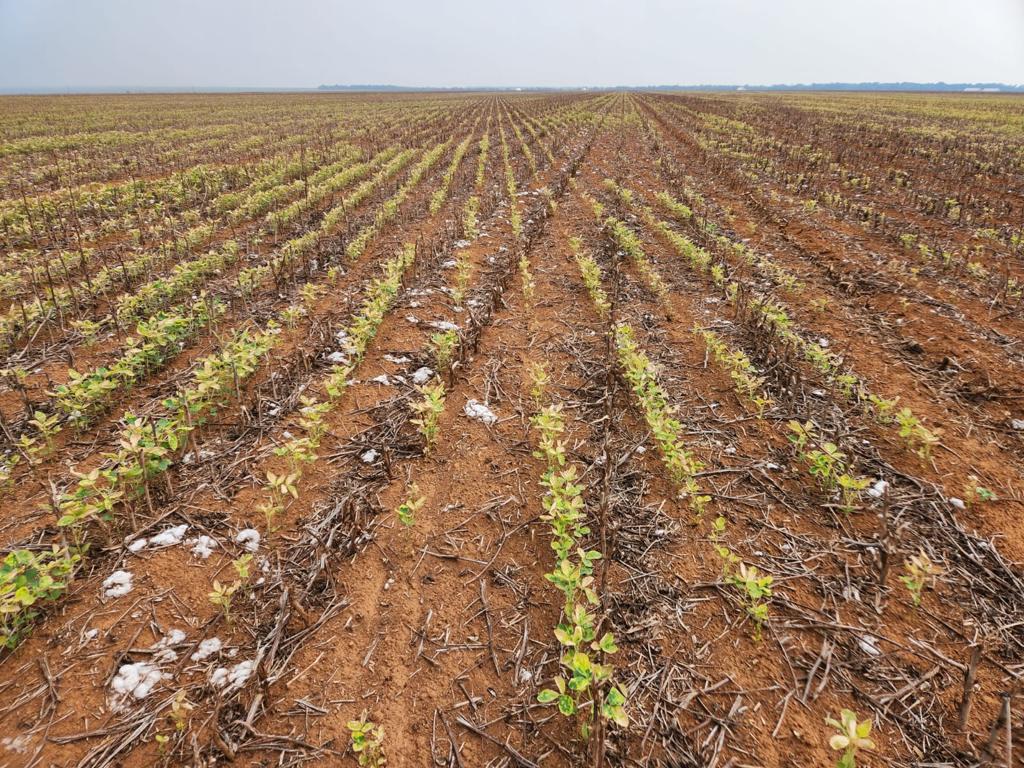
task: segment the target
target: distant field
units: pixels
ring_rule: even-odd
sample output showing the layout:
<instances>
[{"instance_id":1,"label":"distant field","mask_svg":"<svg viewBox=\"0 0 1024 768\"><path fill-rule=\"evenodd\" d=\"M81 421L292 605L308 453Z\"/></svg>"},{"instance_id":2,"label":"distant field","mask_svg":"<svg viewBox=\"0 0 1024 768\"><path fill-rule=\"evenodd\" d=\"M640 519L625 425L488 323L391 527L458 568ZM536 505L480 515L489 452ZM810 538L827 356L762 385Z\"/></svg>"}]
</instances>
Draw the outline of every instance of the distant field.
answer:
<instances>
[{"instance_id":1,"label":"distant field","mask_svg":"<svg viewBox=\"0 0 1024 768\"><path fill-rule=\"evenodd\" d=\"M718 93L412 94L0 97L0 529L7 561L0 573L0 765L355 765L424 766L833 766L845 747L828 744L843 709L874 725L859 766L1001 766L1024 724L1019 698L1024 652L1024 98L1001 95Z\"/></svg>"}]
</instances>

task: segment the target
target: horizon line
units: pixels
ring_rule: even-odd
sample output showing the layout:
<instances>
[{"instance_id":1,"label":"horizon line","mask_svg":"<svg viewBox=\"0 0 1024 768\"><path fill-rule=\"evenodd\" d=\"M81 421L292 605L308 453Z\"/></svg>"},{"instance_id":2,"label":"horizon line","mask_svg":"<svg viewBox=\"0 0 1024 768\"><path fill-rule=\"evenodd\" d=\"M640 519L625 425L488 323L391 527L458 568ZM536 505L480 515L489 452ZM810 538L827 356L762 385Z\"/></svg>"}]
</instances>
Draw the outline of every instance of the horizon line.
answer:
<instances>
[{"instance_id":1,"label":"horizon line","mask_svg":"<svg viewBox=\"0 0 1024 768\"><path fill-rule=\"evenodd\" d=\"M965 89L987 89L1024 92L1024 84L995 81L950 82L944 81L827 81L803 83L731 83L612 85L573 85L555 86L533 85L497 86L493 85L417 86L393 84L320 84L316 86L260 86L256 85L156 86L30 86L0 87L0 95L47 95L216 93L221 92L236 93L375 92L509 92L691 90L822 90L892 91L897 90L941 91L961 91Z\"/></svg>"}]
</instances>

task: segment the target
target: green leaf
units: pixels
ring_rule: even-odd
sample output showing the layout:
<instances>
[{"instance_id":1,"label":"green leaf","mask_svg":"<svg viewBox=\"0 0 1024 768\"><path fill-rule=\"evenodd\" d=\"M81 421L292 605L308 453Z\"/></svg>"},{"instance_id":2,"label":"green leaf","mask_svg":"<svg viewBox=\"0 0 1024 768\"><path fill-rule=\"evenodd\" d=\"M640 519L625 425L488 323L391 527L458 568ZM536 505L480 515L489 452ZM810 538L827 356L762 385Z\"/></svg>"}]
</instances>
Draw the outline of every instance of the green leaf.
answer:
<instances>
[{"instance_id":1,"label":"green leaf","mask_svg":"<svg viewBox=\"0 0 1024 768\"><path fill-rule=\"evenodd\" d=\"M554 633L561 645L568 646L572 646L573 642L572 637L564 630L560 628L555 628Z\"/></svg>"},{"instance_id":2,"label":"green leaf","mask_svg":"<svg viewBox=\"0 0 1024 768\"><path fill-rule=\"evenodd\" d=\"M558 707L560 712L567 717L573 715L576 710L576 704L570 695L563 695L558 697Z\"/></svg>"},{"instance_id":3,"label":"green leaf","mask_svg":"<svg viewBox=\"0 0 1024 768\"><path fill-rule=\"evenodd\" d=\"M624 695L618 687L619 686L612 686L606 695L606 702L608 705L613 707L620 706L625 703L626 699Z\"/></svg>"}]
</instances>

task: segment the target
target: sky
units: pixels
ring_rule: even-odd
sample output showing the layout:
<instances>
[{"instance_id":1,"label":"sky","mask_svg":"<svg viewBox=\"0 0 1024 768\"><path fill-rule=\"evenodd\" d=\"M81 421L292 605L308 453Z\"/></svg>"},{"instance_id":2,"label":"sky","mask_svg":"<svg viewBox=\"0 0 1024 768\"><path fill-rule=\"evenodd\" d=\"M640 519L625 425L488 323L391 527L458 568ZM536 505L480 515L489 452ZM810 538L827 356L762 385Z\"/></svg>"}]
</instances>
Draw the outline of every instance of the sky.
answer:
<instances>
[{"instance_id":1,"label":"sky","mask_svg":"<svg viewBox=\"0 0 1024 768\"><path fill-rule=\"evenodd\" d=\"M115 0L0 0L0 89L167 88L242 87L297 88L329 83L422 86L592 86L678 84L753 84L887 81L1024 83L1024 0L573 0Z\"/></svg>"}]
</instances>

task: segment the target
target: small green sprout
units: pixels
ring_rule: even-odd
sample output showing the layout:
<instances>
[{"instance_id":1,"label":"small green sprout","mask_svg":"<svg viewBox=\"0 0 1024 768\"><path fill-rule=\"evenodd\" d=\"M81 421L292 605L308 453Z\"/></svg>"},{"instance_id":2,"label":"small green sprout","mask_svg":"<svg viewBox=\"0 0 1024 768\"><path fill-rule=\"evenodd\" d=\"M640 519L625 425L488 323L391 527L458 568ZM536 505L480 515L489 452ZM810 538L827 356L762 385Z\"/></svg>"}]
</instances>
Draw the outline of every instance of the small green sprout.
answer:
<instances>
[{"instance_id":1,"label":"small green sprout","mask_svg":"<svg viewBox=\"0 0 1024 768\"><path fill-rule=\"evenodd\" d=\"M425 502L425 498L421 496L417 484L413 483L408 487L408 498L400 504L396 510L396 513L402 525L409 527L413 526L415 522L415 514L421 509Z\"/></svg>"},{"instance_id":2,"label":"small green sprout","mask_svg":"<svg viewBox=\"0 0 1024 768\"><path fill-rule=\"evenodd\" d=\"M763 624L767 621L769 608L768 604L773 594L771 587L774 578L769 575L761 576L755 566L748 567L742 561L739 565L739 572L730 577L730 581L741 591L748 613L754 622L755 628L754 638L759 641L761 637Z\"/></svg>"},{"instance_id":3,"label":"small green sprout","mask_svg":"<svg viewBox=\"0 0 1024 768\"><path fill-rule=\"evenodd\" d=\"M934 564L922 549L918 554L911 557L904 565L907 574L900 577L900 581L905 585L910 592L914 606L920 606L923 590L930 582L934 583L943 572L941 568Z\"/></svg>"},{"instance_id":4,"label":"small green sprout","mask_svg":"<svg viewBox=\"0 0 1024 768\"><path fill-rule=\"evenodd\" d=\"M844 708L841 712L841 722L826 717L826 724L836 729L837 733L829 739L829 745L834 750L844 752L836 764L836 768L856 768L856 753L862 749L874 749L876 744L869 738L872 728L872 722L869 718L859 723L855 713Z\"/></svg>"},{"instance_id":5,"label":"small green sprout","mask_svg":"<svg viewBox=\"0 0 1024 768\"><path fill-rule=\"evenodd\" d=\"M458 333L453 329L433 334L430 340L430 345L432 349L435 362L439 371L446 371L450 366L454 358L454 354L457 348L459 340Z\"/></svg>"},{"instance_id":6,"label":"small green sprout","mask_svg":"<svg viewBox=\"0 0 1024 768\"><path fill-rule=\"evenodd\" d=\"M230 609L233 597L241 585L241 581L236 581L230 584L221 584L216 578L213 583L213 589L208 595L209 600L212 604L220 607L223 611L225 619L230 624Z\"/></svg>"},{"instance_id":7,"label":"small green sprout","mask_svg":"<svg viewBox=\"0 0 1024 768\"><path fill-rule=\"evenodd\" d=\"M351 747L358 756L358 765L370 768L384 768L388 762L383 748L384 728L367 719L367 712L363 711L359 720L348 721L347 727L351 735Z\"/></svg>"},{"instance_id":8,"label":"small green sprout","mask_svg":"<svg viewBox=\"0 0 1024 768\"><path fill-rule=\"evenodd\" d=\"M418 389L423 399L411 402L410 407L418 417L411 420L417 426L426 443L424 453L428 454L436 442L439 432L439 421L445 405L445 388L443 382L439 381L432 385L426 385Z\"/></svg>"}]
</instances>

